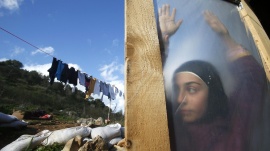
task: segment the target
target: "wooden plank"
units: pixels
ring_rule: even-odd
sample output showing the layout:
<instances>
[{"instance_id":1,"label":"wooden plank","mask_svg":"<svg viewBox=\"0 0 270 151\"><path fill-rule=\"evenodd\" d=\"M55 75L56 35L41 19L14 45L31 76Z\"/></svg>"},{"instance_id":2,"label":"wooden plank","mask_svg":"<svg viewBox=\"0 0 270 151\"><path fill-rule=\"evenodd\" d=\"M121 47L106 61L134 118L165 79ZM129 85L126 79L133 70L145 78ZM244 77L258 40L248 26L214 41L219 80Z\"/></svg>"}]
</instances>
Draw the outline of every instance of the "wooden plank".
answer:
<instances>
[{"instance_id":1,"label":"wooden plank","mask_svg":"<svg viewBox=\"0 0 270 151\"><path fill-rule=\"evenodd\" d=\"M261 24L258 19L254 13L249 7L244 0L243 2L242 0L243 9L240 10L240 14L241 18L244 22L245 26L249 29L251 33L253 38L261 57L264 67L268 79L270 82L270 42L268 37Z\"/></svg>"},{"instance_id":2,"label":"wooden plank","mask_svg":"<svg viewBox=\"0 0 270 151\"><path fill-rule=\"evenodd\" d=\"M155 19L153 1L151 0L125 0L125 101L125 138L132 143L127 149L136 151L147 150L159 150L166 151L170 150L169 134L167 116L164 87L161 58L156 24Z\"/></svg>"}]
</instances>

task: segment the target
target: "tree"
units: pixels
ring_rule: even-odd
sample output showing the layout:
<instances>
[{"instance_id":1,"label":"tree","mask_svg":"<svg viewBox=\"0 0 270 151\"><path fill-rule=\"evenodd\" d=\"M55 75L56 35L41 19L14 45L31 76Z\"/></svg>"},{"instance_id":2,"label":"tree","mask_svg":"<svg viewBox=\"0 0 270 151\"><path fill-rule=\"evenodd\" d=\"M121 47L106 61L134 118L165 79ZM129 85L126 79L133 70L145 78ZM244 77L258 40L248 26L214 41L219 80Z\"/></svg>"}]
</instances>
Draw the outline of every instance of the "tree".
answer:
<instances>
[{"instance_id":1,"label":"tree","mask_svg":"<svg viewBox=\"0 0 270 151\"><path fill-rule=\"evenodd\" d=\"M37 85L42 83L43 79L42 80L42 75L36 71L30 71L28 74L28 76L26 80L27 80L28 84L33 85Z\"/></svg>"},{"instance_id":2,"label":"tree","mask_svg":"<svg viewBox=\"0 0 270 151\"><path fill-rule=\"evenodd\" d=\"M20 61L14 60L6 60L8 61L0 62L0 65L3 65L13 67L19 69L20 69L24 66L23 65Z\"/></svg>"}]
</instances>

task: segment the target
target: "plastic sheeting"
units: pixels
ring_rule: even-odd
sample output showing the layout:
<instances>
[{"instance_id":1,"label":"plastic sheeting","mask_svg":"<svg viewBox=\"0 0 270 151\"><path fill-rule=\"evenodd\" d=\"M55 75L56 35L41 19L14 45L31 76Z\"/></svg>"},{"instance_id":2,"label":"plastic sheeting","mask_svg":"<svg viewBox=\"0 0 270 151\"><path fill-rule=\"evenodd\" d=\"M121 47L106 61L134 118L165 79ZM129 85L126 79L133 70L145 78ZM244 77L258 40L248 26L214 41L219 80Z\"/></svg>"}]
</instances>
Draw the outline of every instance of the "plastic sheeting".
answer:
<instances>
[{"instance_id":1,"label":"plastic sheeting","mask_svg":"<svg viewBox=\"0 0 270 151\"><path fill-rule=\"evenodd\" d=\"M171 144L172 150L189 151L218 151L228 150L245 151L247 150L256 151L270 150L268 143L269 138L269 119L267 118L269 114L269 85L264 72L258 51L251 34L240 18L239 13L240 6L221 0L155 0L155 7L156 17L160 41L164 41L161 52L168 52L166 57L163 60L163 73L164 77ZM217 74L207 71L211 69L200 67L203 65L196 65L192 70L189 64L184 68L180 68L179 71L194 71L195 75L200 78L207 87L206 106L199 120L184 120L195 115L196 110L191 107L185 108L182 103L187 104L191 104L192 99L195 94L194 85L179 87L184 80L174 73L176 69L185 63L193 60L198 60L209 63L217 70ZM167 25L173 22L175 25L179 20L183 20L178 29L171 33L166 33L161 31L165 29L160 21L160 15L167 15L171 17L167 21ZM216 101L222 100L222 96L216 96L213 92L218 93L221 91L225 93L224 100L227 107L220 105L220 107L209 111L210 106L209 101L213 95ZM217 31L221 26L225 27L234 43L232 47L223 35ZM220 80L213 80L213 75L220 78L221 84L214 84L214 86L206 82L206 77L209 76L209 83ZM190 93L193 92L193 96L184 92L183 88L188 88ZM211 116L215 112L223 118ZM224 116L220 113L215 110L224 110ZM168 35L168 45L166 45L166 34ZM206 112L212 119L206 119ZM199 99L193 99L197 103L201 100ZM174 7L176 9L175 16L173 14ZM194 68L201 68L200 75L198 69ZM208 22L207 17L204 13L208 13Z\"/></svg>"},{"instance_id":2,"label":"plastic sheeting","mask_svg":"<svg viewBox=\"0 0 270 151\"><path fill-rule=\"evenodd\" d=\"M91 133L91 137L94 138L98 136L98 135L102 137L104 140L109 142L112 139L117 137L121 137L121 133L123 131L121 131L122 129L120 124L118 123L114 124L112 124L102 127L93 128Z\"/></svg>"}]
</instances>

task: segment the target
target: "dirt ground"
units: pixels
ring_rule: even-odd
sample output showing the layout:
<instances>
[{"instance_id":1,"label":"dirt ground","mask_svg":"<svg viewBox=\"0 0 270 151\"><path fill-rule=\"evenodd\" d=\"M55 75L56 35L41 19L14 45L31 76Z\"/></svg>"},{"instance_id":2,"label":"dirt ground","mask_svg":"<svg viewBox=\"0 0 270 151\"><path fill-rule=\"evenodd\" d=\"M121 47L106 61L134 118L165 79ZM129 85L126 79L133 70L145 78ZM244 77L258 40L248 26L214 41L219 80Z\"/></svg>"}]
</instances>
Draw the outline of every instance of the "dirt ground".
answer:
<instances>
[{"instance_id":1,"label":"dirt ground","mask_svg":"<svg viewBox=\"0 0 270 151\"><path fill-rule=\"evenodd\" d=\"M75 122L64 122L58 121L51 119L53 120L24 120L29 123L28 124L27 127L21 129L5 128L0 128L0 149L1 149L7 145L14 141L22 135L28 134L29 135L34 135L41 131L46 130L50 130L50 131L62 129L77 126L79 126L80 125Z\"/></svg>"}]
</instances>

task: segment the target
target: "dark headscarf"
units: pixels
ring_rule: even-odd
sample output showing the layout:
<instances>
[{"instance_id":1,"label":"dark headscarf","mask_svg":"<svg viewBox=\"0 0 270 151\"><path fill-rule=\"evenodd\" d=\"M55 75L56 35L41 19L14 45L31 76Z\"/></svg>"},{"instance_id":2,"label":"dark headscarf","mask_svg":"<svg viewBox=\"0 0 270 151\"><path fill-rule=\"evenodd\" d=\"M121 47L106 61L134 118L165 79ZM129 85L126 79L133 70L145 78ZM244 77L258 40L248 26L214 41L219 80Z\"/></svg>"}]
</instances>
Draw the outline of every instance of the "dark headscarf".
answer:
<instances>
[{"instance_id":1,"label":"dark headscarf","mask_svg":"<svg viewBox=\"0 0 270 151\"><path fill-rule=\"evenodd\" d=\"M217 116L226 117L228 114L228 102L227 97L224 91L223 86L218 73L214 67L210 63L203 61L197 60L193 60L195 61L189 61L183 64L175 70L173 78L173 91L177 92L174 92L174 100L173 101L177 103L175 99L178 96L175 96L179 93L178 90L179 91L175 82L176 80L176 74L180 72L191 72L195 74L201 78L209 88L208 102L208 106L206 114L203 120L207 120L208 121L213 119L217 117Z\"/></svg>"}]
</instances>

